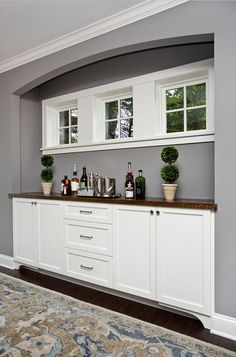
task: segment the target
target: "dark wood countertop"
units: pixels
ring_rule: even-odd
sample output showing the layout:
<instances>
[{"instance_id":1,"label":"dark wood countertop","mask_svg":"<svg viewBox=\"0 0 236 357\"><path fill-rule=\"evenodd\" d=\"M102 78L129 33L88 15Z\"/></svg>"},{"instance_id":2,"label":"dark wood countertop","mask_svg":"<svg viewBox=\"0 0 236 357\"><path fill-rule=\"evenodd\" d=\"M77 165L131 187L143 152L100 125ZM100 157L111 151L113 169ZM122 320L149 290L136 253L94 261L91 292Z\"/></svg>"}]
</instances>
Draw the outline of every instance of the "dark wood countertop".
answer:
<instances>
[{"instance_id":1,"label":"dark wood countertop","mask_svg":"<svg viewBox=\"0 0 236 357\"><path fill-rule=\"evenodd\" d=\"M140 205L147 206L173 207L180 208L206 209L215 210L217 209L217 204L213 200L197 199L176 199L173 201L167 201L163 198L155 197L148 197L144 199L125 199L124 197L110 198L89 197L75 196L63 196L57 193L53 193L49 196L44 196L43 193L10 193L9 196L11 198L15 197L20 198L38 199L57 200L79 202L90 202L116 204Z\"/></svg>"}]
</instances>

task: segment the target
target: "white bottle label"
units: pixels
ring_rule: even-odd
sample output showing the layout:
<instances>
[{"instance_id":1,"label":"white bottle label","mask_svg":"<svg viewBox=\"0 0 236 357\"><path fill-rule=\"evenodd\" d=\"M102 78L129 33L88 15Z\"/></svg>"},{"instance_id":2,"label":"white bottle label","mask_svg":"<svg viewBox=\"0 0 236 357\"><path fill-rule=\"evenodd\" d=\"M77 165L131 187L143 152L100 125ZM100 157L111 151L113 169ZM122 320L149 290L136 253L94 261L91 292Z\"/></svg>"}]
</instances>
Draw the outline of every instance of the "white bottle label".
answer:
<instances>
[{"instance_id":1,"label":"white bottle label","mask_svg":"<svg viewBox=\"0 0 236 357\"><path fill-rule=\"evenodd\" d=\"M71 189L73 192L77 192L77 191L79 187L78 186L78 182L74 181L72 181L71 184Z\"/></svg>"},{"instance_id":2,"label":"white bottle label","mask_svg":"<svg viewBox=\"0 0 236 357\"><path fill-rule=\"evenodd\" d=\"M126 198L133 198L134 196L134 194L133 190L126 190L125 194Z\"/></svg>"}]
</instances>

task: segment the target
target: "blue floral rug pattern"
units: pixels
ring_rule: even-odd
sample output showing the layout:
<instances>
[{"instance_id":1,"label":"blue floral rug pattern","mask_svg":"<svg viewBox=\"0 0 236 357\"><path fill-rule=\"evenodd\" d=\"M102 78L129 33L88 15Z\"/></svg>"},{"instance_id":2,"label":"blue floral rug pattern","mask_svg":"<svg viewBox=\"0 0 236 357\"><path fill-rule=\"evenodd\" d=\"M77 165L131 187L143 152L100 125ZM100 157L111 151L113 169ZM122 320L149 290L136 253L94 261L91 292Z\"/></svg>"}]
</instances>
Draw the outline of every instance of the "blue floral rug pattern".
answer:
<instances>
[{"instance_id":1,"label":"blue floral rug pattern","mask_svg":"<svg viewBox=\"0 0 236 357\"><path fill-rule=\"evenodd\" d=\"M0 356L9 357L52 357L56 356L77 357L164 357L234 357L236 353L200 341L145 322L86 303L77 300L22 281L0 273Z\"/></svg>"}]
</instances>

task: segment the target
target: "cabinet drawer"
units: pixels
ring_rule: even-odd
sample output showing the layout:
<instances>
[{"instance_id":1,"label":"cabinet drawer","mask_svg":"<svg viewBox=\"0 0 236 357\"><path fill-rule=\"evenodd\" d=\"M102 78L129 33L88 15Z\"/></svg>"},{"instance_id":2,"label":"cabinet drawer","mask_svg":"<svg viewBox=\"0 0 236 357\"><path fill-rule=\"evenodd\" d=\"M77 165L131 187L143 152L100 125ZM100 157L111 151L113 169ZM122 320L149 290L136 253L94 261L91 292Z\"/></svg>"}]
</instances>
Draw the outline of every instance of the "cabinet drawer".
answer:
<instances>
[{"instance_id":1,"label":"cabinet drawer","mask_svg":"<svg viewBox=\"0 0 236 357\"><path fill-rule=\"evenodd\" d=\"M68 276L73 277L89 282L108 287L112 287L112 258L90 253L87 253L66 248L66 273Z\"/></svg>"},{"instance_id":2,"label":"cabinet drawer","mask_svg":"<svg viewBox=\"0 0 236 357\"><path fill-rule=\"evenodd\" d=\"M64 218L94 222L111 223L112 221L112 206L98 203L91 204L83 203L84 202L76 203L69 203L69 202L64 205Z\"/></svg>"},{"instance_id":3,"label":"cabinet drawer","mask_svg":"<svg viewBox=\"0 0 236 357\"><path fill-rule=\"evenodd\" d=\"M77 249L90 252L108 255L112 255L112 226L108 224L94 223L86 222L64 219L63 226L64 235L63 233L64 241L64 246L70 248Z\"/></svg>"}]
</instances>

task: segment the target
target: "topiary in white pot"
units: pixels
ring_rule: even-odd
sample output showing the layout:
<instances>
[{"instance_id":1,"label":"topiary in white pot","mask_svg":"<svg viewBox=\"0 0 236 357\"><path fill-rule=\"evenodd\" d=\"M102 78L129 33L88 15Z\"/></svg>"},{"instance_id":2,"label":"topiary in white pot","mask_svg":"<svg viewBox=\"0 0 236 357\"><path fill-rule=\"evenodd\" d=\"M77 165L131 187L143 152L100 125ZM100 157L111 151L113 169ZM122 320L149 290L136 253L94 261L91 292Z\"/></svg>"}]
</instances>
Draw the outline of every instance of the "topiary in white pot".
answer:
<instances>
[{"instance_id":1,"label":"topiary in white pot","mask_svg":"<svg viewBox=\"0 0 236 357\"><path fill-rule=\"evenodd\" d=\"M52 186L53 184L52 180L53 178L53 171L49 168L53 165L54 161L54 158L50 155L43 155L41 159L41 164L45 167L41 172L42 185L43 191L46 196L50 195Z\"/></svg>"},{"instance_id":2,"label":"topiary in white pot","mask_svg":"<svg viewBox=\"0 0 236 357\"><path fill-rule=\"evenodd\" d=\"M175 197L176 190L178 186L175 182L178 179L179 175L179 171L176 165L174 165L175 161L177 160L179 155L178 151L175 147L171 146L172 147L164 147L161 153L161 157L163 161L168 165L163 166L160 173L162 178L165 182L166 183L162 184L165 198L168 201L173 201Z\"/></svg>"}]
</instances>

